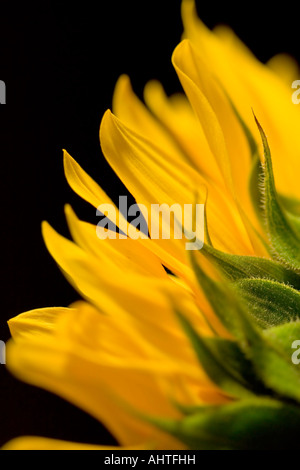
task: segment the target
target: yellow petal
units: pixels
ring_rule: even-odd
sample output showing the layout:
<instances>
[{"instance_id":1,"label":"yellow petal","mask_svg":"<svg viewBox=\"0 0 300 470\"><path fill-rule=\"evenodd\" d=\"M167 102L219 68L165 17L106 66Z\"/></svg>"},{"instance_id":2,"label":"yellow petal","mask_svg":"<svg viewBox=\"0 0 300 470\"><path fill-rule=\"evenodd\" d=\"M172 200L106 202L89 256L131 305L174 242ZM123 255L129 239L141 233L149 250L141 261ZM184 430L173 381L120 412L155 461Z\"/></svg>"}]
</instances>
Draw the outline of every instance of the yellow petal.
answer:
<instances>
[{"instance_id":1,"label":"yellow petal","mask_svg":"<svg viewBox=\"0 0 300 470\"><path fill-rule=\"evenodd\" d=\"M70 206L66 206L65 211L68 224L72 237L77 244L82 248L93 255L101 261L104 259L109 262L113 262L121 269L125 271L132 271L141 274L154 276L164 278L168 277L158 257L153 254L148 248L150 240L145 244L140 243L140 239L134 240L129 238L123 239L112 239L100 240L96 235L96 227L89 223L81 221L77 218Z\"/></svg>"},{"instance_id":2,"label":"yellow petal","mask_svg":"<svg viewBox=\"0 0 300 470\"><path fill-rule=\"evenodd\" d=\"M175 50L173 56L173 64L189 99L201 123L209 145L223 174L225 180L241 202L248 209L252 211L250 204L247 184L250 170L250 150L244 133L226 96L211 72L207 63L201 55L197 53L189 41L185 39Z\"/></svg>"},{"instance_id":3,"label":"yellow petal","mask_svg":"<svg viewBox=\"0 0 300 470\"><path fill-rule=\"evenodd\" d=\"M122 445L135 445L141 442L157 441L158 448L175 441L139 418L134 411L145 414L170 417L179 417L178 411L174 410L171 399L175 397L187 404L202 404L203 397L215 403L222 403L228 400L206 377L198 367L192 368L187 361L184 367L182 362L171 355L156 355L150 352L149 356L143 350L145 338L140 337L135 329L126 322L103 316L93 307L83 302L79 302L60 316L55 324L55 334L45 334L29 338L20 338L17 342L9 341L7 348L7 366L9 370L23 380L56 393L93 415L107 427ZM177 347L184 357L183 345L176 341ZM188 388L188 399L183 387ZM192 355L188 362L193 363ZM171 338L165 337L167 343Z\"/></svg>"},{"instance_id":4,"label":"yellow petal","mask_svg":"<svg viewBox=\"0 0 300 470\"><path fill-rule=\"evenodd\" d=\"M128 127L134 130L139 134L147 138L150 136L153 142L159 142L162 148L175 160L180 161L185 159L184 153L157 119L155 118L138 98L133 91L131 86L129 77L126 75L122 75L117 82L113 97L113 113Z\"/></svg>"},{"instance_id":5,"label":"yellow petal","mask_svg":"<svg viewBox=\"0 0 300 470\"><path fill-rule=\"evenodd\" d=\"M152 414L178 416L163 397L158 386L148 372L138 371L134 369L115 367L104 365L81 356L79 346L75 344L71 351L70 345L59 344L53 339L44 337L42 341L20 342L16 343L8 342L7 347L8 366L9 370L23 380L57 394L89 413L103 423L116 438L121 445L130 446L148 441L157 442L158 448L171 445L165 448L176 448L179 444L173 439L132 416L120 402L116 395L121 394L123 400L128 401L134 406Z\"/></svg>"},{"instance_id":6,"label":"yellow petal","mask_svg":"<svg viewBox=\"0 0 300 470\"><path fill-rule=\"evenodd\" d=\"M272 153L272 160L277 187L280 192L287 195L298 196L298 185L294 174L300 171L300 146L298 136L298 131L300 123L300 107L292 103L292 84L288 85L269 68L261 64L251 55L245 52L239 41L228 28L223 27L216 30L228 59L233 65L236 74L245 87L255 113L266 132ZM240 109L244 106L246 99L238 105ZM288 165L282 155L287 155L289 160ZM233 95L233 89L230 94Z\"/></svg>"},{"instance_id":7,"label":"yellow petal","mask_svg":"<svg viewBox=\"0 0 300 470\"><path fill-rule=\"evenodd\" d=\"M115 209L117 216L117 221L126 226L128 226L128 222L119 211L115 204L113 202L94 180L83 170L80 166L68 153L69 152L64 151L64 165L65 175L68 182L71 188L81 197L92 205L97 209L101 204L107 204L111 206Z\"/></svg>"},{"instance_id":8,"label":"yellow petal","mask_svg":"<svg viewBox=\"0 0 300 470\"><path fill-rule=\"evenodd\" d=\"M148 359L137 350L135 354L129 341L134 341L134 337L126 332L117 336L125 329L124 322L116 322L107 317L103 317L94 309L86 304L81 303L63 314L56 323L56 335L45 334L32 338L8 343L7 352L7 363L9 370L23 380L56 393L80 407L101 421L113 434L121 444L130 446L142 442L156 441L158 448L171 445L180 448L178 443L140 419L133 413L134 409L142 413L160 416L179 417L178 412L172 407L168 394L182 398L179 388L183 390L181 382L186 386L190 383L190 394L201 404L201 395L208 396L214 402L220 403L227 400L202 374L192 373L187 363L184 368L175 360L172 365L172 356L156 359L152 353ZM122 350L118 351L119 344Z\"/></svg>"},{"instance_id":9,"label":"yellow petal","mask_svg":"<svg viewBox=\"0 0 300 470\"><path fill-rule=\"evenodd\" d=\"M276 55L270 59L267 63L267 65L277 76L281 78L284 83L289 87L291 87L293 82L299 78L299 71L300 73L299 65L295 59L291 56L287 54L282 53Z\"/></svg>"},{"instance_id":10,"label":"yellow petal","mask_svg":"<svg viewBox=\"0 0 300 470\"><path fill-rule=\"evenodd\" d=\"M166 334L179 340L185 337L179 328L170 302L170 298L179 305L184 303L184 311L196 327L209 334L210 330L205 319L194 303L193 298L189 291L172 282L168 279L152 278L131 273L126 273L118 268L112 263L104 260L100 263L73 243L57 234L48 224L43 223L43 234L48 249L74 287L88 300L102 312L114 315L122 321L129 315L137 322L137 327L146 339L150 335L153 342L162 351L167 350L170 355L179 355L176 351L176 342L165 342ZM118 296L114 295L118 291Z\"/></svg>"},{"instance_id":11,"label":"yellow petal","mask_svg":"<svg viewBox=\"0 0 300 470\"><path fill-rule=\"evenodd\" d=\"M122 120L116 118L107 111L101 124L100 137L103 151L109 163L122 180L138 202L149 206L152 197L151 203L165 203L171 205L182 200L188 203L195 198L195 183L198 189L203 184L207 185L210 194L209 205L209 210L211 218L212 236L217 247L224 249L224 243L228 242L227 251L233 248L249 254L249 247L240 249L237 240L231 241L232 235L235 231L232 226L237 224L242 232L244 238L245 230L237 210L232 210L232 202L226 192L224 184L216 177L218 170L210 151L202 130L184 99L184 117L182 111L182 98L177 121L172 123L171 117L176 113L167 110L166 99L161 98L161 87L151 82L145 91L146 98L162 126L161 128L132 91L128 77L122 76L118 81L114 97L114 109ZM180 256L181 249L177 242L172 249L172 243L164 243L165 258L174 258L173 267L174 272L183 274L184 269L180 269L180 264L185 263L184 257ZM191 171L190 165L183 164L185 159L166 143L166 138L169 134L182 150L186 161L197 167L197 161L203 169L202 175L197 171ZM204 178L207 171L212 165L209 178ZM210 185L210 178L218 181L216 185ZM244 192L246 187L241 181L240 186ZM169 194L175 194L171 202ZM185 128L189 130L188 136L184 131ZM193 152L193 156L189 155L189 150ZM226 230L230 224L232 230ZM176 127L183 131L175 131ZM146 194L146 186L148 190L150 194ZM159 189L156 185L161 182ZM217 218L217 224L213 223Z\"/></svg>"},{"instance_id":12,"label":"yellow petal","mask_svg":"<svg viewBox=\"0 0 300 470\"><path fill-rule=\"evenodd\" d=\"M104 155L114 170L122 180L137 201L146 206L149 214L151 213L151 204L166 204L170 207L174 204L194 204L195 196L205 181L198 172L194 171L189 165L175 161L156 143L151 142L125 126L120 120L107 111L102 120L100 131L100 139ZM210 216L216 218L216 224L211 223L212 228L215 232L218 241L222 247L227 246L227 250L235 250L249 255L253 250L250 243L247 239L247 233L237 210L233 213L232 208L220 190L216 189L213 196L209 197L208 204L211 208ZM171 238L165 245L180 262L186 263L185 244ZM204 187L202 193L206 193Z\"/></svg>"},{"instance_id":13,"label":"yellow petal","mask_svg":"<svg viewBox=\"0 0 300 470\"><path fill-rule=\"evenodd\" d=\"M23 436L11 440L4 445L0 450L71 450L69 451L78 450L84 450L88 451L95 450L110 450L114 451L137 450L147 450L152 448L147 445L142 445L127 447L119 447L95 445L71 442L47 438L31 436Z\"/></svg>"},{"instance_id":14,"label":"yellow petal","mask_svg":"<svg viewBox=\"0 0 300 470\"><path fill-rule=\"evenodd\" d=\"M147 84L144 91L145 101L148 106L165 128L165 132L168 132L182 149L187 161L191 163L192 166L196 167L205 178L208 183L210 180L217 181L222 186L224 186L219 169L211 152L201 126L194 113L188 101L184 95L178 94L168 98L167 97L160 82L153 80Z\"/></svg>"},{"instance_id":15,"label":"yellow petal","mask_svg":"<svg viewBox=\"0 0 300 470\"><path fill-rule=\"evenodd\" d=\"M38 309L26 312L19 315L9 320L8 323L11 335L17 340L21 338L33 335L38 335L43 334L46 332L50 333L54 331L54 327L55 323L60 315L66 312L68 309L60 307L61 308L50 308Z\"/></svg>"},{"instance_id":16,"label":"yellow petal","mask_svg":"<svg viewBox=\"0 0 300 470\"><path fill-rule=\"evenodd\" d=\"M194 202L196 185L198 192L202 185L206 184L211 195L209 205L213 205L213 209L209 208L210 214L213 219L217 219L217 225L213 224L212 239L216 235L215 245L223 248L225 240L238 251L239 247L238 241L231 242L230 239L235 230L227 230L228 226L236 223L241 224L239 215L233 216L230 205L231 201L226 201L224 184L216 176L219 171L210 151L202 130L186 100L176 98L176 110L180 101L180 110L176 122L172 122L171 115L175 116L175 109L166 111L167 106L166 99L161 99L161 86L151 83L145 89L146 100L150 103L151 110L156 114L157 122L133 92L127 76L121 76L117 84L114 99L114 110L120 119L118 119L108 111L102 120L100 134L102 149L109 163L139 203L145 204L150 211L149 205L156 203L165 203L170 206L174 203L189 203ZM155 240L155 249L164 254L163 261L165 265L178 274L186 275L186 260L179 243L167 243L160 240L158 244ZM217 185L210 187L210 178L218 181ZM176 144L176 150L170 146L170 136ZM202 176L198 171L192 170L200 165L203 170ZM207 172L210 167L210 176L205 179ZM226 222L222 223L222 219L226 218ZM182 131L175 131L176 127ZM217 208L218 214L214 217Z\"/></svg>"},{"instance_id":17,"label":"yellow petal","mask_svg":"<svg viewBox=\"0 0 300 470\"><path fill-rule=\"evenodd\" d=\"M214 32L208 29L199 18L196 9L195 0L183 0L182 5L182 17L184 28L184 38L189 39L193 44L199 54L201 53L202 57L206 58L206 66L219 81L222 85L245 121L253 132L255 132L255 126L251 111L252 104L246 85L239 78L236 73L235 66L240 67L239 61L240 57L235 57L233 61L223 44L224 40L220 40L216 33L221 29L216 27ZM243 43L239 43L238 48L242 56L252 60L253 56ZM230 30L232 34L228 35L227 41L230 47L235 40L233 34ZM234 61L238 62L235 65Z\"/></svg>"},{"instance_id":18,"label":"yellow petal","mask_svg":"<svg viewBox=\"0 0 300 470\"><path fill-rule=\"evenodd\" d=\"M258 143L260 144L259 135L252 116L250 110L252 108L267 134L272 154L275 177L278 189L281 193L297 197L298 193L297 183L294 174L300 171L300 145L297 137L300 120L300 111L299 106L294 105L291 98L292 94L291 83L287 84L277 73L260 63L249 50L236 36L229 27L219 26L212 32L207 29L197 16L194 0L184 0L182 6L182 13L185 32L184 36L192 41L198 52L205 56L209 62L209 66L224 88ZM286 164L286 160L282 155L288 155L290 164Z\"/></svg>"},{"instance_id":19,"label":"yellow petal","mask_svg":"<svg viewBox=\"0 0 300 470\"><path fill-rule=\"evenodd\" d=\"M154 142L147 139L137 133L126 126L115 116L110 111L106 111L102 120L100 131L100 139L103 152L109 163L139 203L165 203L171 205L174 203L193 203L195 194L197 181L199 184L199 175L187 165L182 162L174 162L172 156L168 154L160 142ZM186 185L188 181L191 185Z\"/></svg>"}]
</instances>

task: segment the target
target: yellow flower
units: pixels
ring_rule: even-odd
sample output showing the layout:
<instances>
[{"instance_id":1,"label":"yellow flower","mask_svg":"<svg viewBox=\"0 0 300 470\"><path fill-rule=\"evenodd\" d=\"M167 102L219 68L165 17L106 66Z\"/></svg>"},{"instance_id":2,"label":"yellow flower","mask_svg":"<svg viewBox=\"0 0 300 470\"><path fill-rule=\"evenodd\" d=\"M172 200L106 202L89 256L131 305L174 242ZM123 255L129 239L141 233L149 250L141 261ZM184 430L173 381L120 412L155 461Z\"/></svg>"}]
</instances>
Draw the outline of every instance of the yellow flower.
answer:
<instances>
[{"instance_id":1,"label":"yellow flower","mask_svg":"<svg viewBox=\"0 0 300 470\"><path fill-rule=\"evenodd\" d=\"M298 130L300 118L299 108L291 102L290 77L295 66L290 58L278 56L265 66L258 62L228 27L218 27L211 33L197 17L194 1L184 0L182 4L184 38L174 51L173 63L185 93L167 97L160 83L153 81L147 84L144 95L146 106L134 94L127 76L120 76L113 98L113 110L105 113L99 130L103 155L138 203L150 210L152 204L194 204L196 198L206 205L206 242L203 252L188 254L183 240L140 238L98 240L94 225L79 220L70 207L66 206L66 216L74 243L57 234L47 223L43 223L43 234L48 250L70 282L85 299L67 308L47 308L24 313L9 321L12 338L7 349L7 367L20 379L49 390L72 402L101 421L125 448L150 448L163 449L247 447L246 430L239 441L233 432L220 442L219 432L225 433L216 410L235 416L238 405L247 419L243 429L257 424L260 414L248 416L248 410L261 410L261 417L299 415L284 402L298 401L298 371L286 364L273 338L282 340L281 331L272 329L297 318L299 262L290 262L298 248L294 227L298 221L298 182L296 176L300 169ZM109 204L115 207L119 227L126 228L128 223L104 192L65 150L64 161L66 178L74 191L96 208L101 204ZM84 445L41 439L22 438L7 444L6 448L84 448ZM260 166L259 153L266 166L263 174L264 206L262 210L258 195ZM207 431L207 416L216 427L204 436L199 426ZM197 427L188 420L192 409L197 411ZM278 195L275 191L268 144L272 151L272 161ZM292 231L285 243L279 227ZM271 363L280 370L278 378L267 367ZM288 318L283 303L290 306L294 316ZM262 130L253 117L253 111L268 136L268 143ZM215 266L221 269L227 280L221 282ZM279 203L275 210L271 201L272 194ZM212 412L203 419L203 409ZM264 144L264 155L261 149L261 138Z\"/></svg>"}]
</instances>

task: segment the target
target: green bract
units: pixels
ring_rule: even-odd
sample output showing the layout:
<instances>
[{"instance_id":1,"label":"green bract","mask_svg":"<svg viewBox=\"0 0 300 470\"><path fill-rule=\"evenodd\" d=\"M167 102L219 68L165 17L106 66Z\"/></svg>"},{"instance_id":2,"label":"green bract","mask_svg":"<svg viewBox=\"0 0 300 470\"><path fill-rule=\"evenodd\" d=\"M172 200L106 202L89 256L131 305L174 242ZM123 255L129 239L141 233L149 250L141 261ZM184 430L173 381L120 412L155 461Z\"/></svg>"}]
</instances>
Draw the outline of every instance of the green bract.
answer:
<instances>
[{"instance_id":1,"label":"green bract","mask_svg":"<svg viewBox=\"0 0 300 470\"><path fill-rule=\"evenodd\" d=\"M210 379L227 394L232 397L232 403L218 406L188 408L180 407L186 412L186 418L180 421L154 420L157 425L181 440L192 449L280 449L295 448L300 422L300 366L292 362L292 343L300 337L300 274L300 241L297 230L298 217L287 212L276 192L269 146L261 125L256 121L262 138L265 161L262 180L257 190L264 202L260 217L271 243L273 260L248 256L239 256L220 252L210 244L205 244L201 253L222 275L221 281L214 280L205 273L194 254L191 255L192 265L200 287L204 292L214 311L225 327L232 333L233 339L201 337L181 312L176 310L179 321L190 340L201 365Z\"/></svg>"}]
</instances>

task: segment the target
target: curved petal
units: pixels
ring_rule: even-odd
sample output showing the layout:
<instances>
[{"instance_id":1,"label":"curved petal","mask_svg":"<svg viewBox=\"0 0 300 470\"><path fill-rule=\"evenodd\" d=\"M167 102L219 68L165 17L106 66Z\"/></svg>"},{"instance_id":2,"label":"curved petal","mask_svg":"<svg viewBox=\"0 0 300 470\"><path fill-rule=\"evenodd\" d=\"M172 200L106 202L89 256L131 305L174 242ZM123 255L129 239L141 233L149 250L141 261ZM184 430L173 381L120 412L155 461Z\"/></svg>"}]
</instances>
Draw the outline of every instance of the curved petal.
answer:
<instances>
[{"instance_id":1,"label":"curved petal","mask_svg":"<svg viewBox=\"0 0 300 470\"><path fill-rule=\"evenodd\" d=\"M180 413L173 407L170 397L183 400L188 403L182 394L181 382L189 386L189 394L195 396L190 404L201 403L201 388L214 401L221 402L228 401L203 374L202 378L198 367L193 370L187 363L184 368L171 357L157 356L150 353L148 357L144 341L130 332L128 324L102 315L90 305L81 302L60 316L56 323L55 334L46 334L28 338L20 338L16 341L10 340L7 345L7 366L9 370L23 380L51 391L70 401L95 417L105 425L122 445L130 446L145 442L155 441L158 448L173 448L178 448L178 443L154 428L148 422L141 419L140 414L155 416L180 417Z\"/></svg>"},{"instance_id":2,"label":"curved petal","mask_svg":"<svg viewBox=\"0 0 300 470\"><path fill-rule=\"evenodd\" d=\"M74 191L77 194L92 205L97 209L102 204L107 204L115 208L117 219L122 226L128 226L128 222L120 212L113 202L101 188L80 166L68 153L68 152L64 150L64 169L66 178L70 186Z\"/></svg>"},{"instance_id":3,"label":"curved petal","mask_svg":"<svg viewBox=\"0 0 300 470\"><path fill-rule=\"evenodd\" d=\"M148 214L151 214L151 204L166 204L170 207L174 204L194 204L196 193L205 193L205 181L201 175L185 163L175 161L161 148L155 143L151 142L127 127L108 110L103 117L100 129L100 140L104 155L111 166L138 202L145 205L148 209ZM208 200L208 204L210 208L210 217L214 219L216 223L211 223L215 235L220 245L220 249L240 251L240 253L250 254L253 250L250 243L244 226L238 211L233 203L225 198L221 190L216 189ZM184 243L179 240L170 239L165 247L170 246L171 251L174 247L174 252L179 261L186 263L186 256Z\"/></svg>"},{"instance_id":4,"label":"curved petal","mask_svg":"<svg viewBox=\"0 0 300 470\"><path fill-rule=\"evenodd\" d=\"M55 307L51 308L47 308L32 310L21 314L9 320L8 323L11 335L16 339L32 336L39 335L47 333L51 334L54 330L55 326L55 323L60 315L64 314L69 309L61 307L58 308Z\"/></svg>"},{"instance_id":5,"label":"curved petal","mask_svg":"<svg viewBox=\"0 0 300 470\"><path fill-rule=\"evenodd\" d=\"M114 114L128 127L135 130L139 134L148 139L150 135L153 142L159 143L160 147L165 149L166 152L176 161L185 161L185 156L181 149L171 135L167 133L162 125L137 97L132 89L129 77L126 75L122 75L117 81L113 97L113 104L112 109Z\"/></svg>"},{"instance_id":6,"label":"curved petal","mask_svg":"<svg viewBox=\"0 0 300 470\"><path fill-rule=\"evenodd\" d=\"M65 211L68 224L72 237L77 244L84 250L90 253L100 260L105 260L114 263L121 269L125 271L131 271L137 273L166 279L167 275L158 257L148 249L150 240L146 243L140 243L141 239L133 240L129 238L121 239L117 238L115 239L109 238L104 241L97 238L95 226L89 223L81 221L77 218L70 206L66 206Z\"/></svg>"},{"instance_id":7,"label":"curved petal","mask_svg":"<svg viewBox=\"0 0 300 470\"><path fill-rule=\"evenodd\" d=\"M228 186L238 198L247 211L253 211L249 200L248 177L251 167L251 159L249 146L246 137L226 96L213 75L210 71L210 67L200 54L196 52L189 40L184 40L175 50L173 56L173 64L189 99L201 123L209 145L214 156L223 174L224 179Z\"/></svg>"},{"instance_id":8,"label":"curved petal","mask_svg":"<svg viewBox=\"0 0 300 470\"><path fill-rule=\"evenodd\" d=\"M119 442L129 446L147 440L152 433L147 424L140 422L128 412L115 396L117 390L128 399L134 395L135 406L144 403L144 397L132 391L141 389L149 391L147 409L150 413L151 401L151 395L154 399L159 413L168 412L168 405L161 400L162 396L148 374L141 371L133 370L96 364L78 355L79 346L75 345L74 349L68 351L66 347L53 341L48 341L44 339L42 343L38 342L7 344L9 370L23 380L57 394L88 412L98 419L109 429Z\"/></svg>"},{"instance_id":9,"label":"curved petal","mask_svg":"<svg viewBox=\"0 0 300 470\"><path fill-rule=\"evenodd\" d=\"M175 304L184 305L184 310L195 326L206 334L211 334L205 318L199 311L192 296L187 289L174 283L170 279L152 278L131 273L126 273L109 262L103 259L100 263L73 243L56 233L46 222L43 226L44 238L48 249L71 283L82 295L102 312L113 315L123 321L129 316L136 322L136 326L144 338L151 336L151 340L161 350L172 347L168 352L172 356L177 357L179 353L175 343L165 341L166 334L179 340L184 338L184 334L180 330L170 302L171 298ZM118 291L118 296L114 295Z\"/></svg>"},{"instance_id":10,"label":"curved petal","mask_svg":"<svg viewBox=\"0 0 300 470\"><path fill-rule=\"evenodd\" d=\"M11 440L4 445L0 450L65 450L69 451L78 450L86 450L84 451L99 450L125 451L128 450L147 450L152 448L146 445L142 445L127 447L112 447L106 446L85 444L40 437L30 436L23 436Z\"/></svg>"},{"instance_id":11,"label":"curved petal","mask_svg":"<svg viewBox=\"0 0 300 470\"><path fill-rule=\"evenodd\" d=\"M145 101L149 108L163 125L166 132L170 134L183 151L187 161L203 175L208 183L211 181L217 181L221 188L224 184L219 169L211 152L202 128L193 111L186 97L182 94L173 95L169 99L166 95L160 82L153 80L147 84L144 91Z\"/></svg>"},{"instance_id":12,"label":"curved petal","mask_svg":"<svg viewBox=\"0 0 300 470\"><path fill-rule=\"evenodd\" d=\"M221 83L258 143L260 145L259 134L250 111L251 107L267 133L273 158L274 170L279 191L285 195L298 196L298 185L294 176L300 169L300 146L298 136L298 132L300 120L300 108L292 103L291 83L287 84L278 74L258 61L245 45L240 41L230 28L223 26L218 26L212 33L198 18L194 0L183 0L182 7L182 14L184 26L184 37L190 39L198 51L209 59L210 68ZM285 154L289 156L289 165L286 164Z\"/></svg>"}]
</instances>

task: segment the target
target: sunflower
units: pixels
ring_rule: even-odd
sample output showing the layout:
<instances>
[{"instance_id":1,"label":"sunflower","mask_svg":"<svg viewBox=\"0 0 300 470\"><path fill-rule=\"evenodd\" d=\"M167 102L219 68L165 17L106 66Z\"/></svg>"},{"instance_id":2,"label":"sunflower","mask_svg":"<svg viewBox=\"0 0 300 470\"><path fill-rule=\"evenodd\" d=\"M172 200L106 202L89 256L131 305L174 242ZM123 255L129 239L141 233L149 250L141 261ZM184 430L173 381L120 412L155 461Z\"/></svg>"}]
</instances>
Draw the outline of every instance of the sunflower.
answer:
<instances>
[{"instance_id":1,"label":"sunflower","mask_svg":"<svg viewBox=\"0 0 300 470\"><path fill-rule=\"evenodd\" d=\"M7 368L20 379L55 393L89 413L106 426L124 449L272 449L296 447L300 425L300 370L297 365L297 341L300 337L300 213L299 184L295 176L300 170L300 148L298 138L300 111L292 102L291 84L299 67L290 57L279 55L262 65L228 27L220 26L211 31L198 18L193 0L182 0L183 40L175 49L172 61L185 93L168 97L160 83L152 81L145 86L144 103L134 94L128 76L121 76L115 87L112 111L108 110L103 117L100 129L100 142L105 158L137 202L148 210L154 204L194 204L198 202L205 205L205 241L201 250L187 252L184 239L156 239L150 236L97 238L95 225L79 220L69 205L65 211L73 242L61 236L47 223L43 222L43 235L47 248L67 278L84 299L66 308L45 308L24 313L8 321L12 337L7 347ZM65 174L71 189L96 208L105 203L113 207L117 216L117 231L129 227L128 234L137 232L110 199L68 153L64 151ZM102 448L41 438L24 437L8 442L5 449L65 449Z\"/></svg>"}]
</instances>

